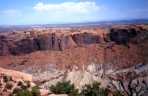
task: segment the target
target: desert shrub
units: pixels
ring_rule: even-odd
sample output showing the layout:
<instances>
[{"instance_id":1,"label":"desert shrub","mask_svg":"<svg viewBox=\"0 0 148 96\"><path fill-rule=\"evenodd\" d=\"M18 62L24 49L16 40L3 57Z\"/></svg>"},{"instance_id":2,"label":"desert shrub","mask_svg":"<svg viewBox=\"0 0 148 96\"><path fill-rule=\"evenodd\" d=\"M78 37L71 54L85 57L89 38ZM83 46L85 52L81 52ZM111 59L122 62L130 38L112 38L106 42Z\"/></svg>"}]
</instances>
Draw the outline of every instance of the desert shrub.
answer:
<instances>
[{"instance_id":1,"label":"desert shrub","mask_svg":"<svg viewBox=\"0 0 148 96\"><path fill-rule=\"evenodd\" d=\"M20 91L22 90L19 88L15 88L12 93L12 94L16 94Z\"/></svg>"},{"instance_id":2,"label":"desert shrub","mask_svg":"<svg viewBox=\"0 0 148 96\"><path fill-rule=\"evenodd\" d=\"M35 86L34 88L33 86L31 92L32 96L40 96L40 91L38 86Z\"/></svg>"},{"instance_id":3,"label":"desert shrub","mask_svg":"<svg viewBox=\"0 0 148 96\"><path fill-rule=\"evenodd\" d=\"M6 86L4 86L8 89L11 89L13 86L14 85L10 83L6 83Z\"/></svg>"},{"instance_id":4,"label":"desert shrub","mask_svg":"<svg viewBox=\"0 0 148 96\"><path fill-rule=\"evenodd\" d=\"M12 80L12 77L8 76L4 76L3 79L4 82L8 82Z\"/></svg>"},{"instance_id":5,"label":"desert shrub","mask_svg":"<svg viewBox=\"0 0 148 96\"><path fill-rule=\"evenodd\" d=\"M22 89L26 89L30 87L30 82L29 81L27 82L28 81L21 82L23 81L19 81L17 85L21 87Z\"/></svg>"},{"instance_id":6,"label":"desert shrub","mask_svg":"<svg viewBox=\"0 0 148 96\"><path fill-rule=\"evenodd\" d=\"M21 82L20 80L17 85L20 86L24 85L23 84L22 80Z\"/></svg>"},{"instance_id":7,"label":"desert shrub","mask_svg":"<svg viewBox=\"0 0 148 96\"><path fill-rule=\"evenodd\" d=\"M21 88L22 89L27 89L27 86L26 85L22 85Z\"/></svg>"},{"instance_id":8,"label":"desert shrub","mask_svg":"<svg viewBox=\"0 0 148 96\"><path fill-rule=\"evenodd\" d=\"M13 90L13 96L40 96L40 92L38 87L36 86L34 87L32 87L31 91L27 89L19 89L17 88Z\"/></svg>"},{"instance_id":9,"label":"desert shrub","mask_svg":"<svg viewBox=\"0 0 148 96\"><path fill-rule=\"evenodd\" d=\"M93 84L89 85L87 85L83 86L82 90L80 94L80 96L107 96L108 94L108 90L103 88L100 88L100 83L94 82Z\"/></svg>"},{"instance_id":10,"label":"desert shrub","mask_svg":"<svg viewBox=\"0 0 148 96\"><path fill-rule=\"evenodd\" d=\"M55 85L50 86L49 89L51 91L55 94L68 94L68 96L78 96L78 89L75 89L74 84L71 84L70 81L62 81L64 82L59 82Z\"/></svg>"},{"instance_id":11,"label":"desert shrub","mask_svg":"<svg viewBox=\"0 0 148 96\"><path fill-rule=\"evenodd\" d=\"M25 89L19 91L13 96L33 96L29 90Z\"/></svg>"},{"instance_id":12,"label":"desert shrub","mask_svg":"<svg viewBox=\"0 0 148 96\"><path fill-rule=\"evenodd\" d=\"M27 88L31 87L31 82L29 81L24 81L26 84Z\"/></svg>"}]
</instances>

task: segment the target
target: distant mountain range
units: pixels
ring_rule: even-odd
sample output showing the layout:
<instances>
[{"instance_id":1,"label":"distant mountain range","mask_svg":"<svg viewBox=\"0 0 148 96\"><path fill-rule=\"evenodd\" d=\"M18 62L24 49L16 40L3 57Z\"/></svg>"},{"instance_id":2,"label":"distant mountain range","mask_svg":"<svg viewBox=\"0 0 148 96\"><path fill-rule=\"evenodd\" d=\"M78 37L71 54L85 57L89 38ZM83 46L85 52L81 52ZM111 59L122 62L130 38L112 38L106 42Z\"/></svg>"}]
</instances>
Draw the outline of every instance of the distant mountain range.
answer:
<instances>
[{"instance_id":1,"label":"distant mountain range","mask_svg":"<svg viewBox=\"0 0 148 96\"><path fill-rule=\"evenodd\" d=\"M106 24L104 23L117 24L148 24L148 19L132 19L130 20L120 20L108 21L104 21L100 22L103 23Z\"/></svg>"},{"instance_id":2,"label":"distant mountain range","mask_svg":"<svg viewBox=\"0 0 148 96\"><path fill-rule=\"evenodd\" d=\"M89 26L104 26L116 24L148 24L148 19L132 19L130 20L121 20L107 21L102 21L90 22L76 23L59 24L40 24L26 25L0 25L0 32L9 32L23 30L29 29L37 27L38 28L55 27L74 27Z\"/></svg>"}]
</instances>

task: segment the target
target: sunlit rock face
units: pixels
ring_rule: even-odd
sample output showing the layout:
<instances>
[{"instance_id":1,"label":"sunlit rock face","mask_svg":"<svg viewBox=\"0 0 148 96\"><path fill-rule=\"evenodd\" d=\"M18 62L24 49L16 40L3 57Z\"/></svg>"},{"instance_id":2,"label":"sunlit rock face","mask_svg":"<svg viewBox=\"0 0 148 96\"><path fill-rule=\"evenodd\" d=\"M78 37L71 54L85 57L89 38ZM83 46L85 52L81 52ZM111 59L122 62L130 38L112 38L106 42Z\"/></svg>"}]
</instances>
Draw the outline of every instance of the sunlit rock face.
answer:
<instances>
[{"instance_id":1,"label":"sunlit rock face","mask_svg":"<svg viewBox=\"0 0 148 96\"><path fill-rule=\"evenodd\" d=\"M12 79L19 80L21 80L32 81L32 75L25 73L13 70L11 70L5 69L0 67L0 74L4 74L12 77Z\"/></svg>"}]
</instances>

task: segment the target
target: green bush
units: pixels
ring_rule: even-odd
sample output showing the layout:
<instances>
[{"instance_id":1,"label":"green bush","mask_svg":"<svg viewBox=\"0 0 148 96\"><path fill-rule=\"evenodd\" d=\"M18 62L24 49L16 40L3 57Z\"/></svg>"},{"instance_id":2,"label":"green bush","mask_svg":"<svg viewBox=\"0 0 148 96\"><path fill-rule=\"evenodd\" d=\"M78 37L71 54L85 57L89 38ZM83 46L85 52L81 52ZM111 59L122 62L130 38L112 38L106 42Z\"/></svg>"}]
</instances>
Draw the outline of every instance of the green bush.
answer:
<instances>
[{"instance_id":1,"label":"green bush","mask_svg":"<svg viewBox=\"0 0 148 96\"><path fill-rule=\"evenodd\" d=\"M95 82L91 85L85 85L82 89L81 94L80 92L80 96L108 96L108 90L106 89L100 88L100 83Z\"/></svg>"},{"instance_id":2,"label":"green bush","mask_svg":"<svg viewBox=\"0 0 148 96\"><path fill-rule=\"evenodd\" d=\"M40 96L40 94L39 87L37 86L34 87L33 86L31 92L32 96Z\"/></svg>"},{"instance_id":3,"label":"green bush","mask_svg":"<svg viewBox=\"0 0 148 96\"><path fill-rule=\"evenodd\" d=\"M16 94L23 89L18 88L15 88L12 93L12 94Z\"/></svg>"},{"instance_id":4,"label":"green bush","mask_svg":"<svg viewBox=\"0 0 148 96\"><path fill-rule=\"evenodd\" d=\"M36 85L34 88L33 86L30 92L28 89L16 89L18 88L14 89L13 94L13 96L40 96L40 92L38 87Z\"/></svg>"},{"instance_id":5,"label":"green bush","mask_svg":"<svg viewBox=\"0 0 148 96\"><path fill-rule=\"evenodd\" d=\"M23 90L21 90L17 92L14 96L33 96L29 90L25 89Z\"/></svg>"},{"instance_id":6,"label":"green bush","mask_svg":"<svg viewBox=\"0 0 148 96\"><path fill-rule=\"evenodd\" d=\"M71 84L70 81L62 81L64 82L59 82L55 85L50 86L49 89L51 91L55 94L68 94L68 96L78 96L78 89L75 89L74 84Z\"/></svg>"}]
</instances>

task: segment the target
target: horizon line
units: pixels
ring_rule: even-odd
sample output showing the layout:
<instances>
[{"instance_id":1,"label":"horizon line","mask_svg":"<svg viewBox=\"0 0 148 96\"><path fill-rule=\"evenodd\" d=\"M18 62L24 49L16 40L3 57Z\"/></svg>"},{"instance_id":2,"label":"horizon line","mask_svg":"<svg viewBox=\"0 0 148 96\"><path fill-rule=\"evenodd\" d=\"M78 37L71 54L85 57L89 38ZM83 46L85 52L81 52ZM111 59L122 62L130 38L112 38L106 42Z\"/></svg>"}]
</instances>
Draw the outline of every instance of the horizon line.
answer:
<instances>
[{"instance_id":1,"label":"horizon line","mask_svg":"<svg viewBox=\"0 0 148 96\"><path fill-rule=\"evenodd\" d=\"M92 21L78 22L71 22L59 23L61 22L57 23L51 23L39 24L35 23L37 24L0 24L0 26L27 26L40 25L65 25L72 24L70 25L75 24L89 24L93 23L91 24L96 23L119 23L120 22L121 23L133 21L139 21L142 23L143 22L144 23L148 23L148 18L136 18L134 19L128 19L114 20L104 20L96 21ZM137 22L133 22L135 23Z\"/></svg>"}]
</instances>

